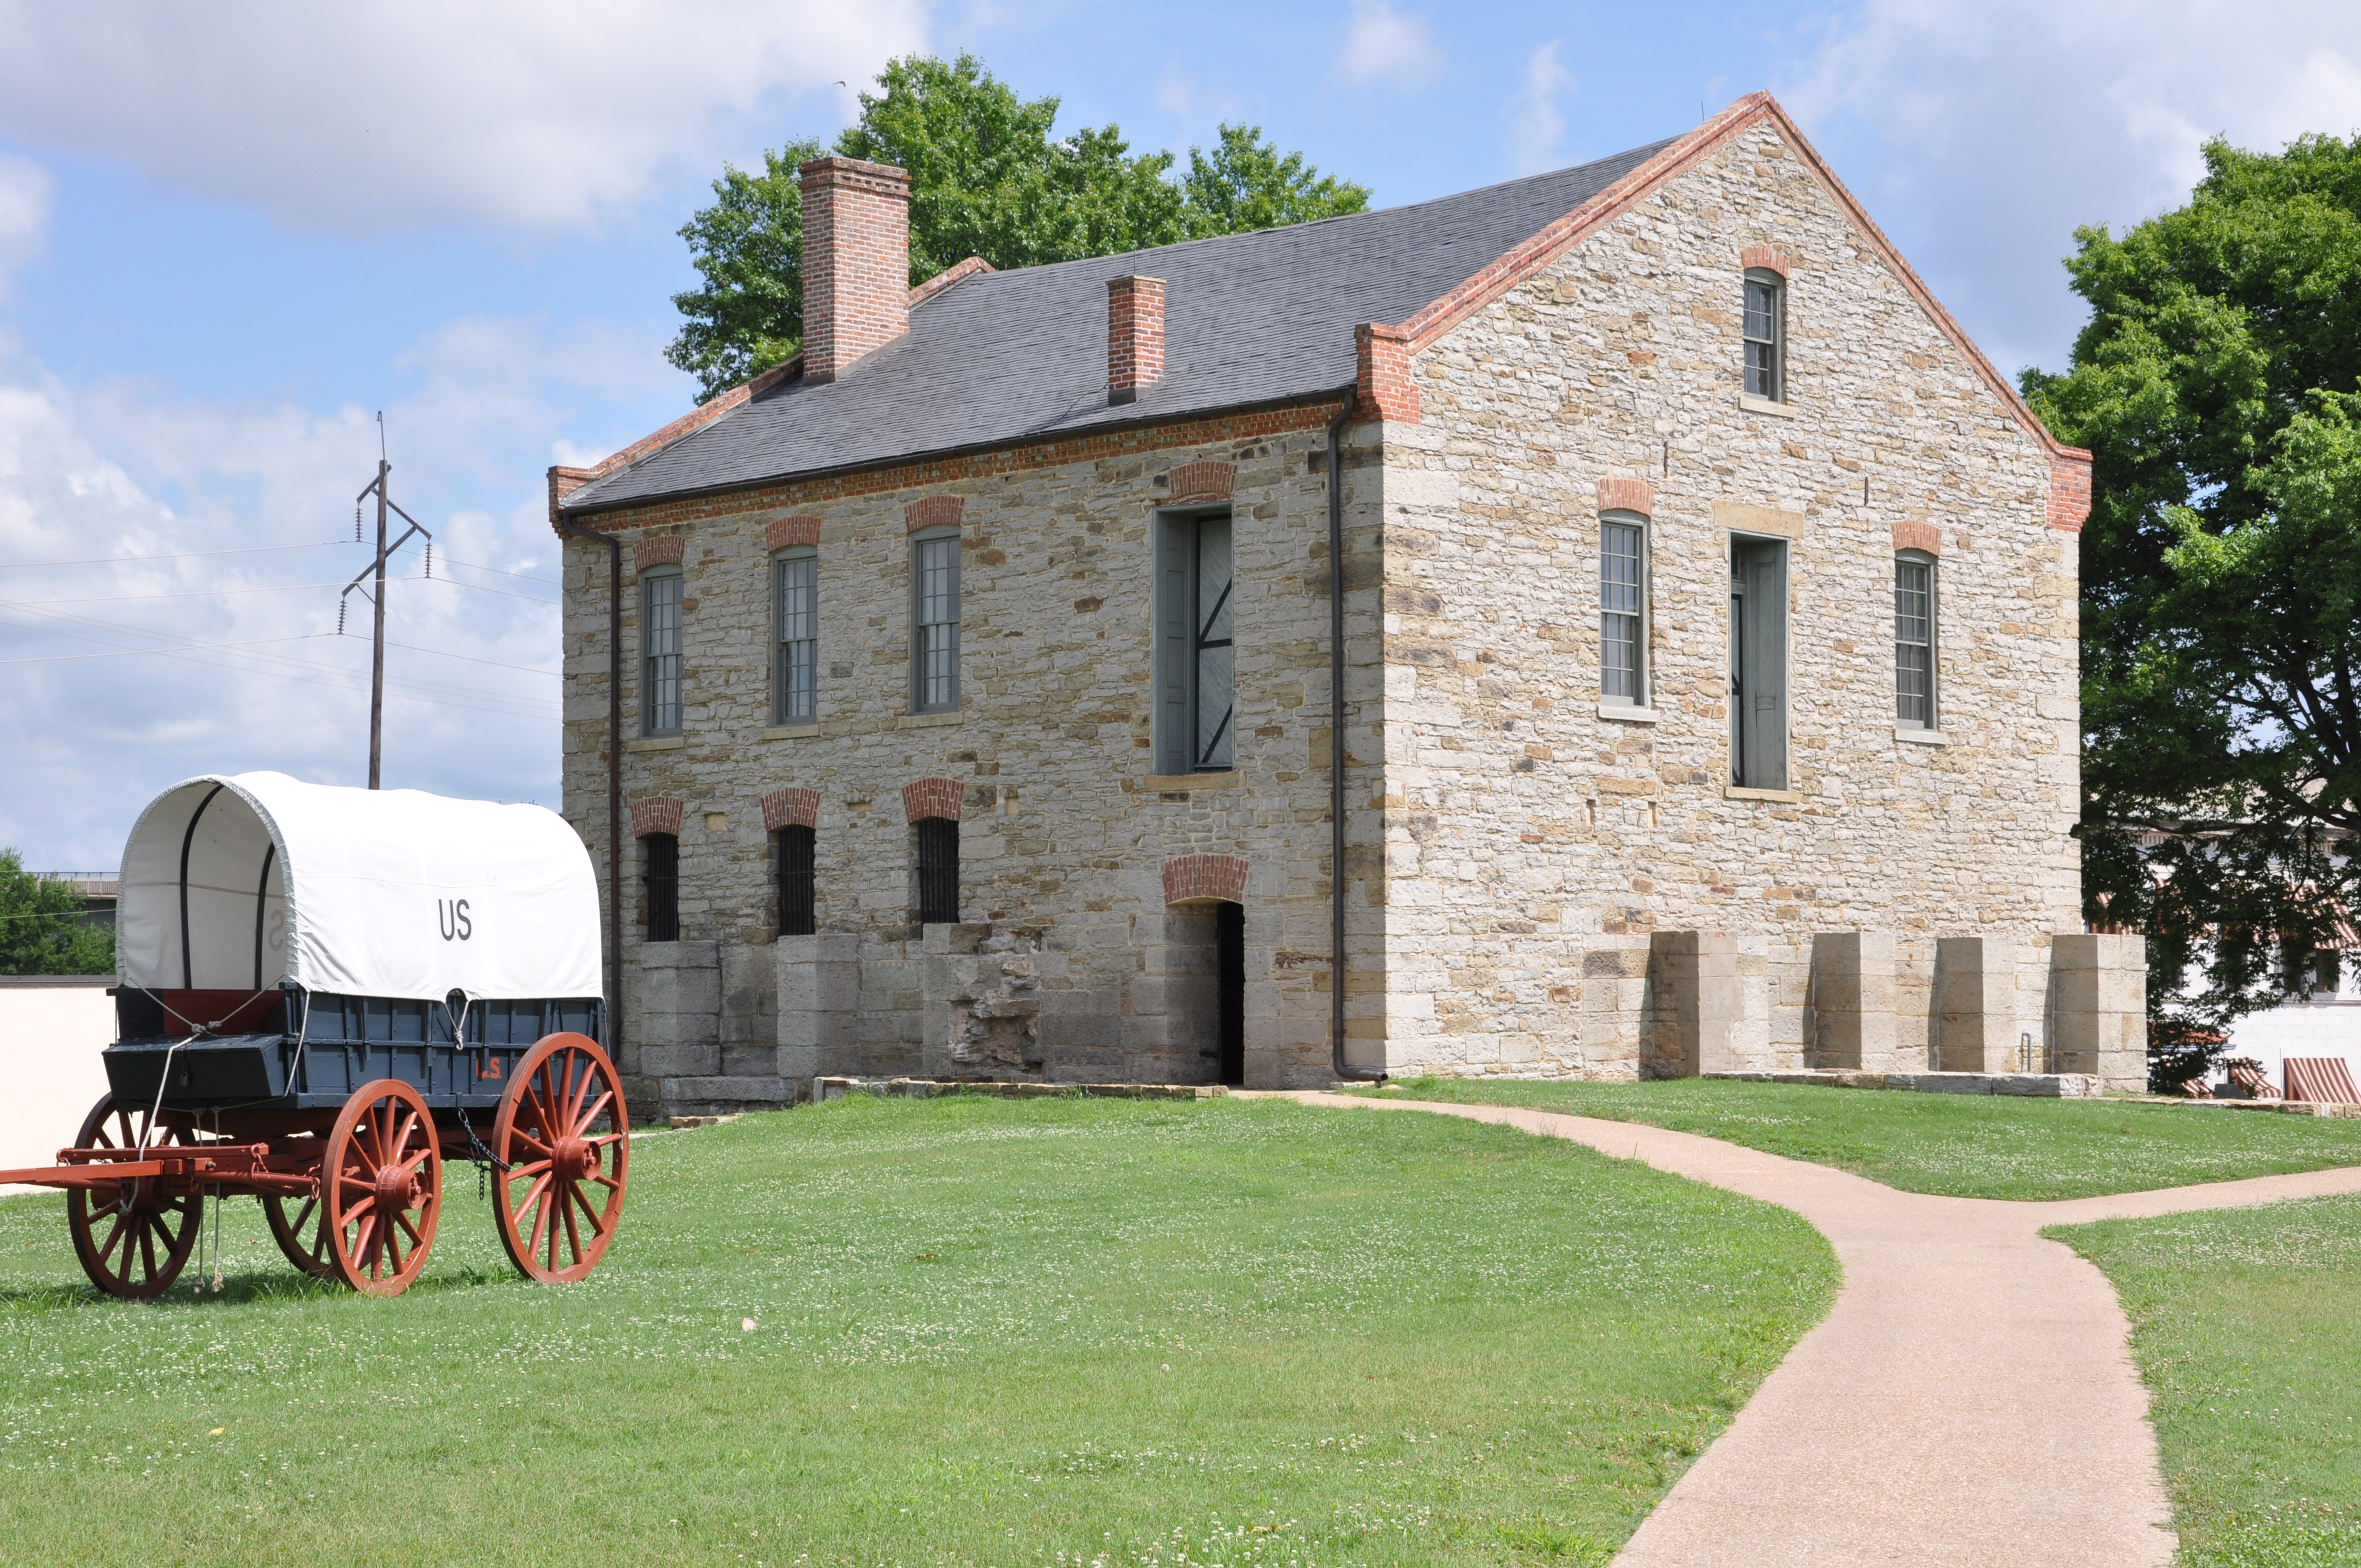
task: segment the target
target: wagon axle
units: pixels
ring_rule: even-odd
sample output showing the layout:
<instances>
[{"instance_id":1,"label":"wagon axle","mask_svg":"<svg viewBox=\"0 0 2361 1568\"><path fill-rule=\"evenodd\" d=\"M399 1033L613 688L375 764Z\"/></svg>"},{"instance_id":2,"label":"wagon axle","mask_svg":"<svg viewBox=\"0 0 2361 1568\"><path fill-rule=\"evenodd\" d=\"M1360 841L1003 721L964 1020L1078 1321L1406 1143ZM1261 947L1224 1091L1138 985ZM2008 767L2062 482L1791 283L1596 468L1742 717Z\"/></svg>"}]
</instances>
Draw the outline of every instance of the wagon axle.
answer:
<instances>
[{"instance_id":1,"label":"wagon axle","mask_svg":"<svg viewBox=\"0 0 2361 1568\"><path fill-rule=\"evenodd\" d=\"M0 1171L0 1182L43 1185L67 1190L70 1231L85 1270L103 1291L127 1299L151 1299L170 1287L194 1247L203 1202L246 1194L262 1199L274 1239L297 1268L373 1295L399 1295L423 1269L440 1216L444 1161L490 1158L500 1240L520 1272L547 1283L580 1279L604 1254L621 1208L629 1151L629 1114L605 1052L584 1035L550 1035L526 1052L502 1097L489 1148L465 1110L436 1117L415 1088L399 1079L379 1079L357 1088L325 1128L284 1132L257 1142L210 1135L198 1123L236 1123L238 1115L137 1106L104 1095L55 1166Z\"/></svg>"}]
</instances>

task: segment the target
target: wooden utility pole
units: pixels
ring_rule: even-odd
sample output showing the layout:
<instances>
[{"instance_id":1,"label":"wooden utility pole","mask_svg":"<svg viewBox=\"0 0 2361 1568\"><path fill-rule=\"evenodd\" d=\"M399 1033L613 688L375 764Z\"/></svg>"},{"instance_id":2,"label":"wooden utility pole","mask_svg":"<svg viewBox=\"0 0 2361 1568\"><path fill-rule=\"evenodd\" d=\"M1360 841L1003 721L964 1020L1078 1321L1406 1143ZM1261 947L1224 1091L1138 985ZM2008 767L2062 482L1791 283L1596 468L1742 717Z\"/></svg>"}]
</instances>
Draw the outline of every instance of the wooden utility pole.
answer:
<instances>
[{"instance_id":1,"label":"wooden utility pole","mask_svg":"<svg viewBox=\"0 0 2361 1568\"><path fill-rule=\"evenodd\" d=\"M385 597L388 519L387 478L390 465L382 455L375 483L377 548L374 568L372 669L368 788L379 790L381 781L383 686L385 653Z\"/></svg>"},{"instance_id":2,"label":"wooden utility pole","mask_svg":"<svg viewBox=\"0 0 2361 1568\"><path fill-rule=\"evenodd\" d=\"M372 666L368 758L368 789L381 788L383 697L385 646L387 565L391 555L416 534L428 540L428 568L431 575L432 533L390 499L389 480L390 466L382 448L376 478L356 498L357 532L360 519L360 504L373 495L376 499L377 549L373 563L346 587L339 599L358 590L373 603ZM401 518L409 527L400 538L388 544L389 512ZM360 587L373 575L373 591Z\"/></svg>"}]
</instances>

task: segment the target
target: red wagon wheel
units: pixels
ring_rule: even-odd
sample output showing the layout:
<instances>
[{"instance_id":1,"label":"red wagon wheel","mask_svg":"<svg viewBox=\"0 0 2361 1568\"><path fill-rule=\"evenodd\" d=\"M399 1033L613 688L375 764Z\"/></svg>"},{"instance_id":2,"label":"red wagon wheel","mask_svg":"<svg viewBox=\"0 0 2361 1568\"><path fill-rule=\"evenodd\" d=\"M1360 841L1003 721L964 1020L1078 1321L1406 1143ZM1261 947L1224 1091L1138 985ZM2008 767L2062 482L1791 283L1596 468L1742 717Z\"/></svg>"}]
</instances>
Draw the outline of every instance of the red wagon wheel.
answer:
<instances>
[{"instance_id":1,"label":"red wagon wheel","mask_svg":"<svg viewBox=\"0 0 2361 1568\"><path fill-rule=\"evenodd\" d=\"M339 1280L343 1277L335 1259L324 1207L316 1192L295 1199L273 1192L261 1195L265 1214L271 1234L289 1262L309 1276L328 1280Z\"/></svg>"},{"instance_id":2,"label":"red wagon wheel","mask_svg":"<svg viewBox=\"0 0 2361 1568\"><path fill-rule=\"evenodd\" d=\"M629 1124L625 1101L609 1058L595 1041L582 1034L562 1033L544 1037L524 1058L503 1094L490 1146L504 1168L496 1179L496 1216L503 1246L521 1273L544 1283L570 1283L583 1278L599 1260L612 1238L624 1199L629 1152Z\"/></svg>"},{"instance_id":3,"label":"red wagon wheel","mask_svg":"<svg viewBox=\"0 0 2361 1568\"><path fill-rule=\"evenodd\" d=\"M417 1277L431 1248L440 1211L441 1157L434 1122L418 1092L399 1080L384 1079L363 1085L348 1101L325 1140L319 1192L329 1251L338 1274L357 1291L386 1298L401 1293Z\"/></svg>"},{"instance_id":4,"label":"red wagon wheel","mask_svg":"<svg viewBox=\"0 0 2361 1568\"><path fill-rule=\"evenodd\" d=\"M154 1178L69 1189L67 1219L76 1253L89 1277L105 1293L126 1299L149 1299L167 1290L182 1268L199 1238L203 1200L199 1194L162 1195ZM150 1107L118 1105L110 1092L98 1100L76 1135L75 1147L118 1148L183 1146L193 1141L182 1126L166 1122L150 1135Z\"/></svg>"}]
</instances>

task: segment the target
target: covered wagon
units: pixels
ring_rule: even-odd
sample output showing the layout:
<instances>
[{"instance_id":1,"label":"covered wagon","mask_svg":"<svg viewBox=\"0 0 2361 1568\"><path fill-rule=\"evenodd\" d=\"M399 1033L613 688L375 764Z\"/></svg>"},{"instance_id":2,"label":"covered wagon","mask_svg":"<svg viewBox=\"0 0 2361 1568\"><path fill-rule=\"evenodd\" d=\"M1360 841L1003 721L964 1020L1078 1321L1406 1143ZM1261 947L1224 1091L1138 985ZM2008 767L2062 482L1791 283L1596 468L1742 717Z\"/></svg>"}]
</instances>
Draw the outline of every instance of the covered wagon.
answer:
<instances>
[{"instance_id":1,"label":"covered wagon","mask_svg":"<svg viewBox=\"0 0 2361 1568\"><path fill-rule=\"evenodd\" d=\"M519 1270L544 1282L580 1279L611 1241L625 1194L630 1136L626 1104L607 1051L596 883L588 853L570 827L544 808L312 784L270 772L186 780L157 797L136 824L123 854L117 917L117 1041L103 1053L109 1087L54 1167L0 1172L0 1180L65 1188L71 1240L89 1277L115 1297L149 1298L168 1289L198 1244L205 1202L257 1195L280 1248L299 1269L374 1294L399 1294L424 1266L440 1220L445 1159L473 1160L489 1172L500 1239Z\"/></svg>"}]
</instances>

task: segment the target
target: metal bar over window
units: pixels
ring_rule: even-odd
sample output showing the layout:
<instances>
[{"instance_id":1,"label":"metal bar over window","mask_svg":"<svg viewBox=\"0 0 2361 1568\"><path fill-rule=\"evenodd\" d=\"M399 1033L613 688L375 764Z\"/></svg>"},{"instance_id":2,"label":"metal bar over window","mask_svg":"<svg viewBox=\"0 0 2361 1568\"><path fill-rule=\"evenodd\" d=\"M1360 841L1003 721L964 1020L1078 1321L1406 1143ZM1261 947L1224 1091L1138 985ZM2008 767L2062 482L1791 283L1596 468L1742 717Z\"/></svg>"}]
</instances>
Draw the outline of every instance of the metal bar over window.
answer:
<instances>
[{"instance_id":1,"label":"metal bar over window","mask_svg":"<svg viewBox=\"0 0 2361 1568\"><path fill-rule=\"evenodd\" d=\"M816 933L816 832L810 826L788 825L774 834L774 857L777 879L777 933L782 936L810 935Z\"/></svg>"},{"instance_id":2,"label":"metal bar over window","mask_svg":"<svg viewBox=\"0 0 2361 1568\"><path fill-rule=\"evenodd\" d=\"M670 834L651 834L642 839L647 915L646 940L653 942L670 942L679 940L678 895L678 838Z\"/></svg>"},{"instance_id":3,"label":"metal bar over window","mask_svg":"<svg viewBox=\"0 0 2361 1568\"><path fill-rule=\"evenodd\" d=\"M918 925L955 923L959 920L959 822L950 819L928 817L913 824L914 848L917 861L916 920Z\"/></svg>"}]
</instances>

